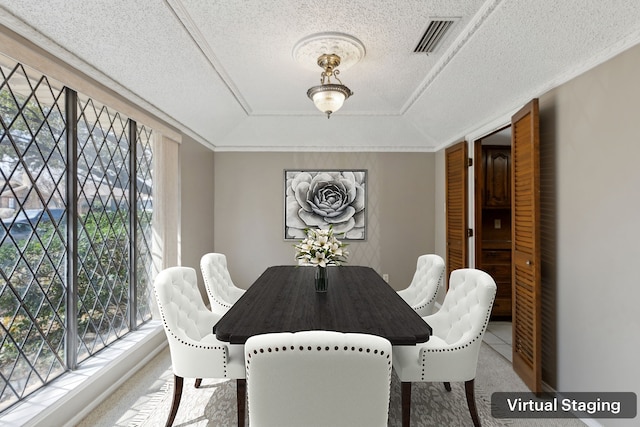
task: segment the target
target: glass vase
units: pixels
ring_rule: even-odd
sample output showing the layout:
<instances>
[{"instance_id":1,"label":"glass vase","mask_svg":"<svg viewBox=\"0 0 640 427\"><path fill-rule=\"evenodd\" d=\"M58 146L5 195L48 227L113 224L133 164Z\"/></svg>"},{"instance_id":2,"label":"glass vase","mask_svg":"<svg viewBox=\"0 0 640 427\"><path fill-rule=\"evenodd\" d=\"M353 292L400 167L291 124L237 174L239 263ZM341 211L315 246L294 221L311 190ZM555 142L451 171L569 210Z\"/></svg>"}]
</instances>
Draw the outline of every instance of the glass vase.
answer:
<instances>
[{"instance_id":1,"label":"glass vase","mask_svg":"<svg viewBox=\"0 0 640 427\"><path fill-rule=\"evenodd\" d=\"M328 268L324 267L317 267L315 274L315 288L316 292L327 292L328 284Z\"/></svg>"}]
</instances>

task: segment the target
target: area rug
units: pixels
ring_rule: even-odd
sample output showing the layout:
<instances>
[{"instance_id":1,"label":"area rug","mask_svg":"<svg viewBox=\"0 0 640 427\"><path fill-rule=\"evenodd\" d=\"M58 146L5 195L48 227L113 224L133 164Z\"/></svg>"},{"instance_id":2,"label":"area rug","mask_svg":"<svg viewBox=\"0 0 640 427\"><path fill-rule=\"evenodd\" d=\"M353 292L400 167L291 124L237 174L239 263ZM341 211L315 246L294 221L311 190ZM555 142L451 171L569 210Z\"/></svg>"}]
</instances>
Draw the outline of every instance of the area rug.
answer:
<instances>
[{"instance_id":1,"label":"area rug","mask_svg":"<svg viewBox=\"0 0 640 427\"><path fill-rule=\"evenodd\" d=\"M236 400L236 387L235 380L203 380L200 389L193 388L193 380L185 380L182 400L174 423L174 427L237 426ZM446 392L442 383L414 383L412 388L411 427L452 426L468 426L472 425L466 402L463 383L452 383L452 392ZM169 369L161 376L166 379L166 384L146 409L144 417L138 417L129 427L153 427L164 426L171 403L172 393L172 375ZM477 408L483 427L498 427L512 425L508 420L495 419L491 416L490 401L490 394L482 388L478 377L475 386ZM388 427L401 427L401 400L400 383L394 371L392 378ZM479 369L481 369L482 359L502 357L483 344ZM249 427L248 418L245 425Z\"/></svg>"}]
</instances>

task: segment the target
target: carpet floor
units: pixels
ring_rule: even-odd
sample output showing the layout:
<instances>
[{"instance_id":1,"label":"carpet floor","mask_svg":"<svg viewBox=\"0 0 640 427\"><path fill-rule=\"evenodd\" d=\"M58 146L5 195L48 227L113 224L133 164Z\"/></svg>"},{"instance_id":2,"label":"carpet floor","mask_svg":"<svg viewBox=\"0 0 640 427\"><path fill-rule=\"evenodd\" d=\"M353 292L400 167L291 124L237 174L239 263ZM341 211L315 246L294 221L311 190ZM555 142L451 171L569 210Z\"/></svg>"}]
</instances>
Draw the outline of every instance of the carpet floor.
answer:
<instances>
[{"instance_id":1,"label":"carpet floor","mask_svg":"<svg viewBox=\"0 0 640 427\"><path fill-rule=\"evenodd\" d=\"M204 381L200 389L195 389L192 383L183 389L183 399L173 426L196 426L200 427L211 426L236 426L236 390L235 381L218 381L208 382ZM412 426L418 427L437 426L464 426L471 425L471 419L467 410L463 384L453 384L451 393L446 392L442 384L415 383L412 392ZM171 402L171 387L168 388L157 409L152 412L148 418L138 425L142 427L151 427L162 426L165 422ZM401 427L400 386L395 373L392 377L390 406L388 427ZM500 427L508 424L492 418L490 412L490 400L479 390L475 390L479 414L484 427ZM249 426L248 417L245 424Z\"/></svg>"},{"instance_id":2,"label":"carpet floor","mask_svg":"<svg viewBox=\"0 0 640 427\"><path fill-rule=\"evenodd\" d=\"M155 427L164 426L171 403L173 382L168 350L164 350L145 368L124 385L80 423L78 427L100 427L104 426L125 427ZM513 371L510 363L494 350L483 343L480 353L476 381L476 402L483 427L512 426L516 427L585 426L578 419L532 419L498 419L491 417L490 396L494 391L527 391L526 387ZM186 379L181 404L174 423L177 427L236 426L236 386L234 380L203 380L200 389L193 388L193 379ZM411 427L444 426L472 426L462 383L452 383L452 391L447 393L441 383L414 383L412 393ZM388 427L401 426L400 384L394 372L392 379Z\"/></svg>"}]
</instances>

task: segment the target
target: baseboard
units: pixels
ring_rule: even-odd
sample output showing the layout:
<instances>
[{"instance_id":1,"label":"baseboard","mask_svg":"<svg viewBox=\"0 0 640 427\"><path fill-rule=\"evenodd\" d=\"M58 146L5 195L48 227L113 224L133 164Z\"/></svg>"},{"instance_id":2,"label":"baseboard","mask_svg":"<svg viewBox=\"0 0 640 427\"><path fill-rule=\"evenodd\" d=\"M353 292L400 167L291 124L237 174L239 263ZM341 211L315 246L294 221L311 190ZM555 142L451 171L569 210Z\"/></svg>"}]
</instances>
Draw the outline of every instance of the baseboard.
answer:
<instances>
[{"instance_id":1,"label":"baseboard","mask_svg":"<svg viewBox=\"0 0 640 427\"><path fill-rule=\"evenodd\" d=\"M594 419L590 418L581 418L574 412L572 412L575 418L580 420L582 422L589 427L604 427L599 422ZM542 391L545 393L556 394L557 392L556 390L545 382L543 380L542 385Z\"/></svg>"}]
</instances>

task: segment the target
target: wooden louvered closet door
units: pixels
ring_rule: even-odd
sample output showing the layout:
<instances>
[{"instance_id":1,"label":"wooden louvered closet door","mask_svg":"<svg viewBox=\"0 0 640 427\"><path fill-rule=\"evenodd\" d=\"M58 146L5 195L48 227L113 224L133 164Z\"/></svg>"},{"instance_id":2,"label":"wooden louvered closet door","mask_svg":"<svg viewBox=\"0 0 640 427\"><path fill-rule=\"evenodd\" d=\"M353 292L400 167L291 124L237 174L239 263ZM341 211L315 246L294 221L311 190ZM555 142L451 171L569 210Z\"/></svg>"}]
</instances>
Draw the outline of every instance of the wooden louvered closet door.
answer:
<instances>
[{"instance_id":1,"label":"wooden louvered closet door","mask_svg":"<svg viewBox=\"0 0 640 427\"><path fill-rule=\"evenodd\" d=\"M468 166L467 141L463 141L445 150L446 196L446 255L447 279L450 275L451 271L468 266L467 259L468 240L467 233L467 197L468 189L467 170Z\"/></svg>"},{"instance_id":2,"label":"wooden louvered closet door","mask_svg":"<svg viewBox=\"0 0 640 427\"><path fill-rule=\"evenodd\" d=\"M512 317L513 339L512 343L513 361L513 368L533 392L541 393L541 313L540 222L539 128L538 100L534 99L512 117L512 281L513 306Z\"/></svg>"}]
</instances>

